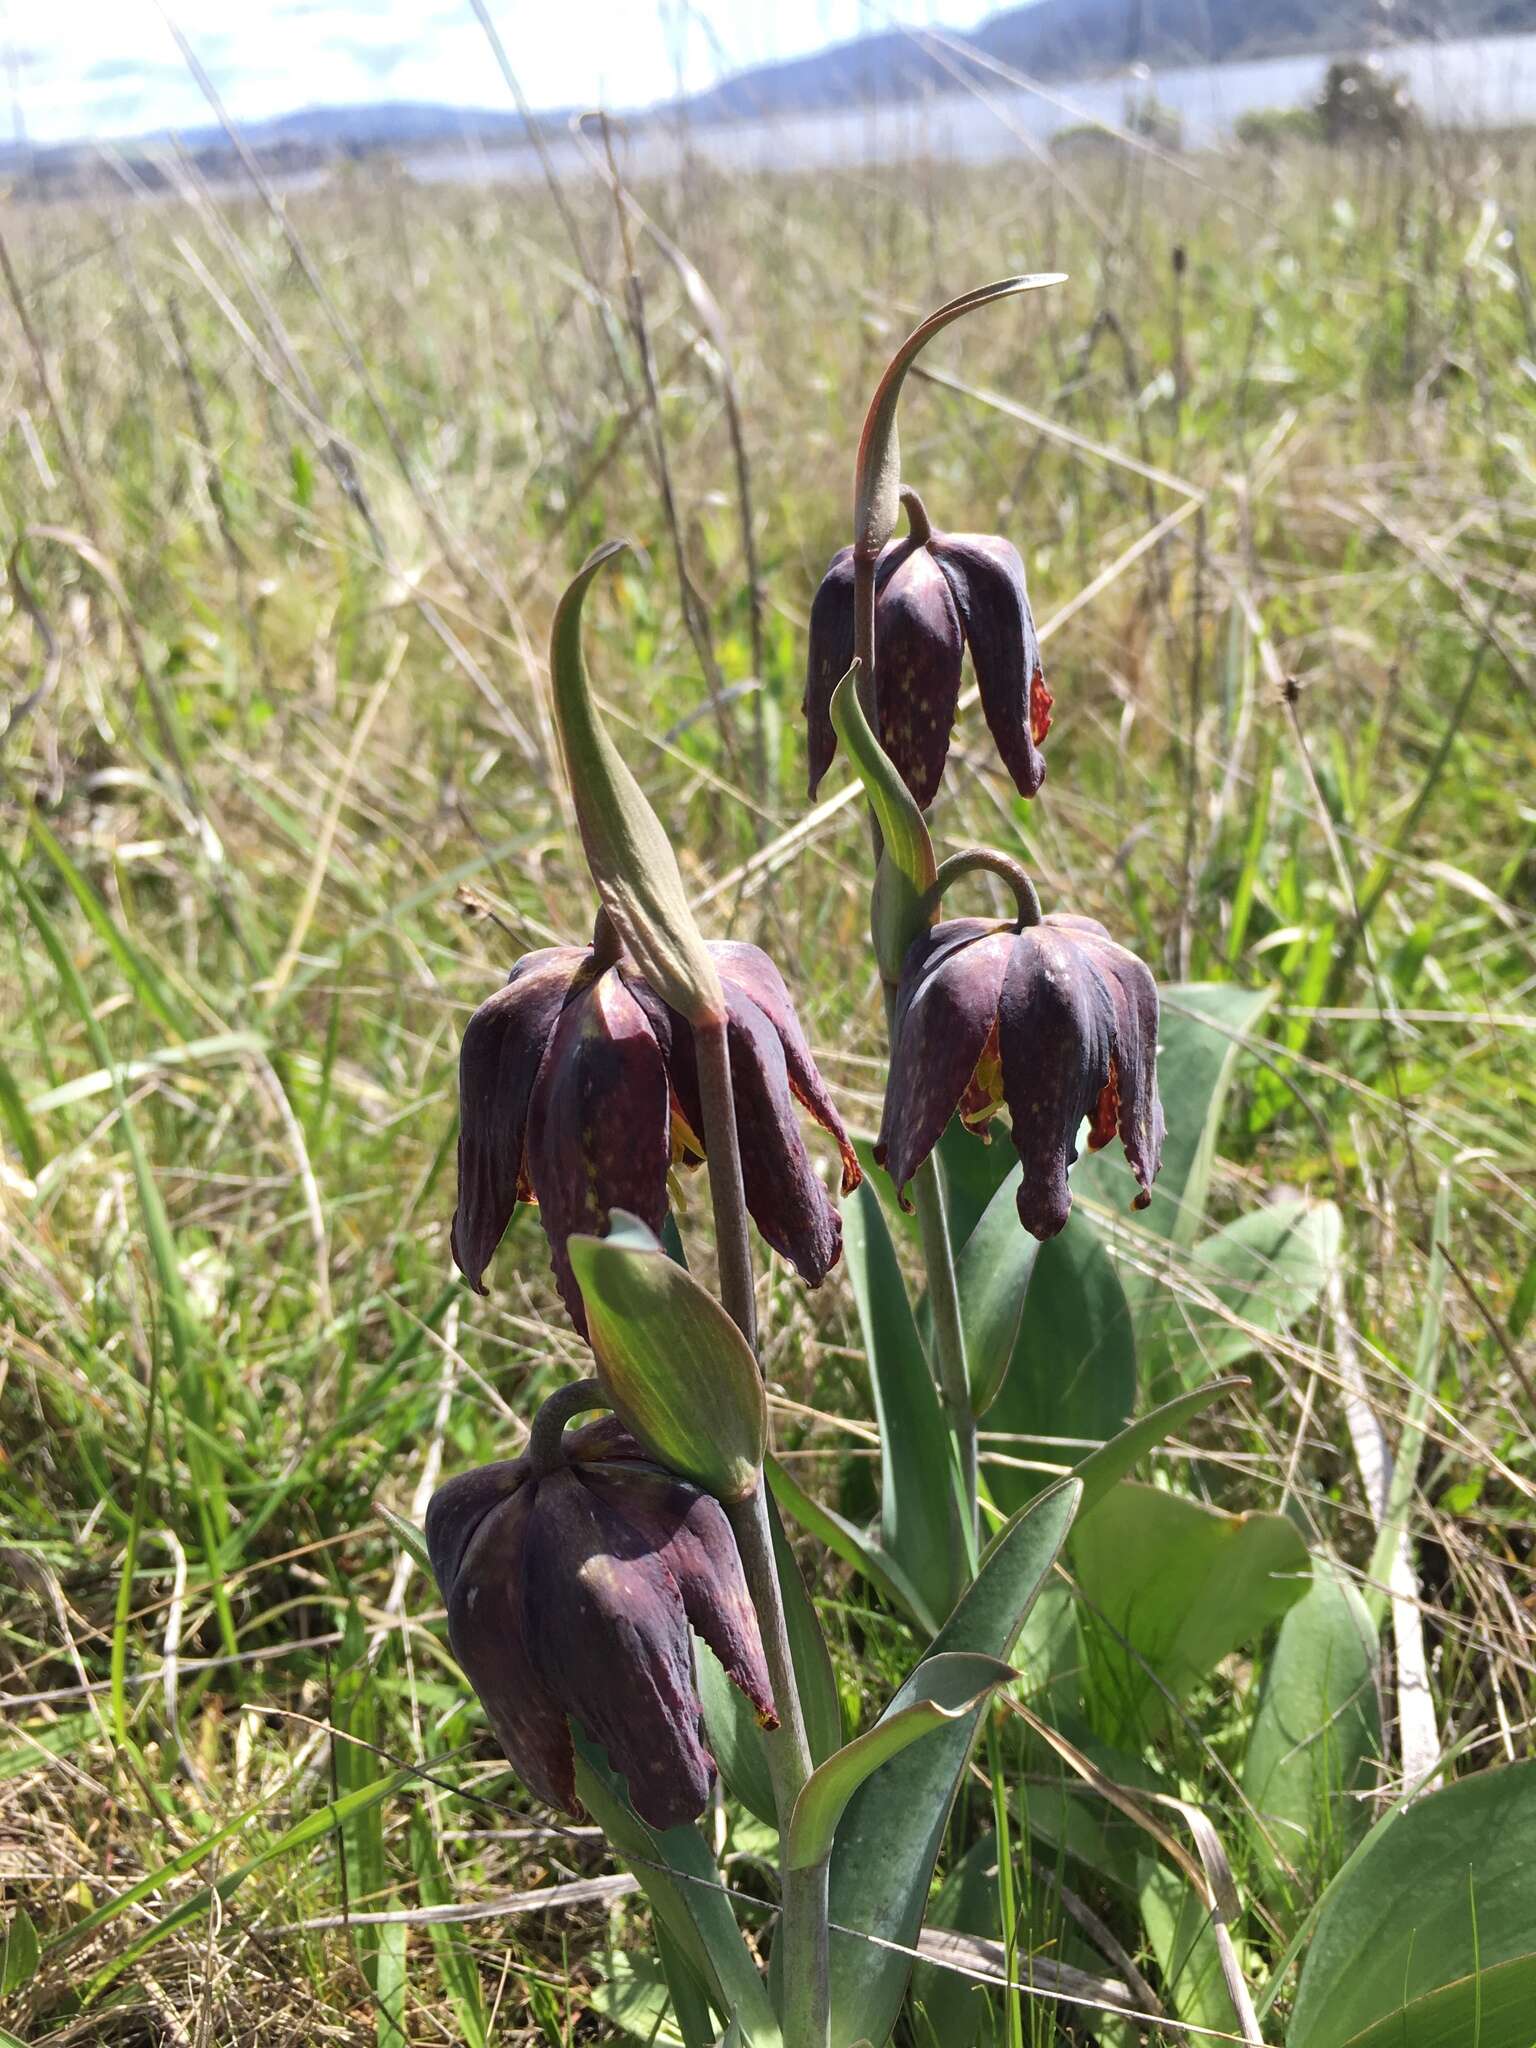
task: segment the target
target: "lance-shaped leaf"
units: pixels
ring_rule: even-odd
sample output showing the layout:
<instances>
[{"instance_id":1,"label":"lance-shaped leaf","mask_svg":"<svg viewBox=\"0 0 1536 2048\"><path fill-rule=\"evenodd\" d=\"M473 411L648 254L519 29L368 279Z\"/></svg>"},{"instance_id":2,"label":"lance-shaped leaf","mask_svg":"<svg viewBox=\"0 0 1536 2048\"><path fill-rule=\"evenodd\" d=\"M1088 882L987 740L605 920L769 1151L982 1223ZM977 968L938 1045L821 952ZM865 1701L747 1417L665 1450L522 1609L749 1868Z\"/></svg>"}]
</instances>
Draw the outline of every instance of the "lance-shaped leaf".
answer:
<instances>
[{"instance_id":1,"label":"lance-shaped leaf","mask_svg":"<svg viewBox=\"0 0 1536 2048\"><path fill-rule=\"evenodd\" d=\"M897 981L908 946L933 919L923 908L923 898L936 879L937 867L931 839L921 812L869 724L858 695L856 662L832 693L831 721L861 780L885 842L872 896L872 932L879 969L887 982Z\"/></svg>"},{"instance_id":2,"label":"lance-shaped leaf","mask_svg":"<svg viewBox=\"0 0 1536 2048\"><path fill-rule=\"evenodd\" d=\"M1154 1409L1082 1459L1073 1471L1084 1487L1078 1517L1079 1525L1126 1475L1165 1440L1222 1397L1248 1388L1251 1382L1241 1376L1212 1381Z\"/></svg>"},{"instance_id":3,"label":"lance-shaped leaf","mask_svg":"<svg viewBox=\"0 0 1536 2048\"><path fill-rule=\"evenodd\" d=\"M813 1772L797 1796L790 1823L785 1856L786 1868L808 1869L830 1853L838 1821L855 1791L870 1774L922 1736L968 1717L993 1690L1019 1675L1008 1664L986 1655L952 1652L925 1658L875 1725L841 1749Z\"/></svg>"},{"instance_id":4,"label":"lance-shaped leaf","mask_svg":"<svg viewBox=\"0 0 1536 2048\"><path fill-rule=\"evenodd\" d=\"M1018 1227L1015 1178L1023 1173L1020 1167L997 1191L959 1252L956 1268L973 1414L983 1416L1000 1394L1013 1356L1040 1242Z\"/></svg>"},{"instance_id":5,"label":"lance-shaped leaf","mask_svg":"<svg viewBox=\"0 0 1536 2048\"><path fill-rule=\"evenodd\" d=\"M600 1380L616 1414L639 1443L662 1464L727 1502L745 1499L757 1486L766 1446L767 1420L764 1390L753 1354L728 1314L637 1219L617 1210L608 1238L577 1235L569 1239L569 1253L581 1289Z\"/></svg>"},{"instance_id":6,"label":"lance-shaped leaf","mask_svg":"<svg viewBox=\"0 0 1536 2048\"><path fill-rule=\"evenodd\" d=\"M636 1814L599 1749L583 1737L578 1737L576 1777L581 1800L619 1855L630 1863L655 1913L693 1968L703 1975L723 2009L740 2013L754 2048L780 2048L781 2037L766 1988L737 1928L728 1891L722 1885L715 1861L695 1826L653 1829Z\"/></svg>"},{"instance_id":7,"label":"lance-shaped leaf","mask_svg":"<svg viewBox=\"0 0 1536 2048\"><path fill-rule=\"evenodd\" d=\"M981 1714L980 1706L900 1756L857 1788L838 1828L830 1877L833 2040L886 2042L899 2012L928 1896L933 1867ZM975 1578L934 1644L934 1655L960 1651L1006 1658L1066 1536L1081 1493L1077 1482L1068 1480L1040 1497L998 1533Z\"/></svg>"},{"instance_id":8,"label":"lance-shaped leaf","mask_svg":"<svg viewBox=\"0 0 1536 2048\"><path fill-rule=\"evenodd\" d=\"M611 921L648 981L671 1006L696 1025L720 1019L725 1010L718 975L695 922L672 845L657 816L597 716L581 647L581 610L586 590L600 568L630 544L615 540L593 552L566 591L556 611L551 640L551 675L555 721L589 871Z\"/></svg>"},{"instance_id":9,"label":"lance-shaped leaf","mask_svg":"<svg viewBox=\"0 0 1536 2048\"><path fill-rule=\"evenodd\" d=\"M895 530L899 511L900 467L897 408L906 373L929 339L966 313L1000 299L1066 281L1063 273L1018 275L980 287L945 303L926 318L901 344L880 379L866 416L857 457L854 512L855 547L862 554L875 557Z\"/></svg>"}]
</instances>

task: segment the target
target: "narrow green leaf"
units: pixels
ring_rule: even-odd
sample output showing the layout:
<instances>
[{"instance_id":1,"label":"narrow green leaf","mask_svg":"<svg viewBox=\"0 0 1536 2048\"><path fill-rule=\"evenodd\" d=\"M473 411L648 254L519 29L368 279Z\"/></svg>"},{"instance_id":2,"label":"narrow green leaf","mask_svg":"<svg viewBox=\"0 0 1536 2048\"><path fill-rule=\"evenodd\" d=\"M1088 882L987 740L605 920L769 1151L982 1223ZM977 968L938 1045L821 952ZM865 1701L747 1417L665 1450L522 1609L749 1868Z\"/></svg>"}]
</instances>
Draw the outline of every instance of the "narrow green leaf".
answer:
<instances>
[{"instance_id":1,"label":"narrow green leaf","mask_svg":"<svg viewBox=\"0 0 1536 2048\"><path fill-rule=\"evenodd\" d=\"M407 1948L409 1928L402 1922L387 1922L377 1928L377 1952L374 1965L375 2040L378 2048L408 2048L404 2022L407 1981Z\"/></svg>"},{"instance_id":2,"label":"narrow green leaf","mask_svg":"<svg viewBox=\"0 0 1536 2048\"><path fill-rule=\"evenodd\" d=\"M605 1975L602 1981L585 1989L582 2002L617 2034L646 2048L694 2048L674 2016L668 1976L662 1967L642 1952L616 1951L604 1961ZM569 2038L563 2026L559 2033L544 2036L552 2044L564 2044ZM713 2027L703 2039L704 2048L713 2048Z\"/></svg>"},{"instance_id":3,"label":"narrow green leaf","mask_svg":"<svg viewBox=\"0 0 1536 2048\"><path fill-rule=\"evenodd\" d=\"M175 1241L147 1152L144 1148L123 1081L105 1033L75 965L38 893L0 848L0 866L8 872L66 996L79 1017L98 1065L112 1075L112 1093L129 1155L145 1233L163 1304L188 1429L183 1433L203 1551L223 1646L231 1656L237 1651L236 1631L224 1581L221 1546L229 1524L223 1476L218 1459L210 1454L194 1428L205 1421L202 1385L195 1366L193 1318L183 1279ZM134 1527L124 1554L122 1581L131 1580L137 1532Z\"/></svg>"},{"instance_id":4,"label":"narrow green leaf","mask_svg":"<svg viewBox=\"0 0 1536 2048\"><path fill-rule=\"evenodd\" d=\"M1215 1381L1176 1398L1149 1412L1089 1455L1074 1468L1074 1474L1083 1484L1083 1502L1079 1515L1080 1522L1095 1509L1115 1485L1159 1445L1219 1399L1251 1384L1245 1378L1236 1377Z\"/></svg>"},{"instance_id":5,"label":"narrow green leaf","mask_svg":"<svg viewBox=\"0 0 1536 2048\"><path fill-rule=\"evenodd\" d=\"M100 1725L94 1713L82 1712L53 1721L18 1728L12 1723L15 1740L0 1749L0 1782L35 1771L42 1756L67 1756L98 1734Z\"/></svg>"},{"instance_id":6,"label":"narrow green leaf","mask_svg":"<svg viewBox=\"0 0 1536 2048\"><path fill-rule=\"evenodd\" d=\"M923 896L936 879L937 868L930 836L922 814L868 722L857 692L858 663L840 680L830 702L832 724L861 781L882 833L883 847L871 900L872 933L878 966L886 983L896 983L908 946L932 920L922 909Z\"/></svg>"},{"instance_id":7,"label":"narrow green leaf","mask_svg":"<svg viewBox=\"0 0 1536 2048\"><path fill-rule=\"evenodd\" d=\"M620 1856L628 1861L652 1906L691 1963L705 1977L722 2009L740 2011L754 2048L779 2048L781 2037L765 1985L743 1941L719 1873L696 1827L686 1826L663 1831L650 1828L634 1812L603 1756L577 1731L577 1787L580 1798Z\"/></svg>"},{"instance_id":8,"label":"narrow green leaf","mask_svg":"<svg viewBox=\"0 0 1536 2048\"><path fill-rule=\"evenodd\" d=\"M36 1974L41 1956L39 1939L33 1922L23 1907L17 1906L6 1922L3 1939L0 1943L0 1997L7 1997L24 1988Z\"/></svg>"},{"instance_id":9,"label":"narrow green leaf","mask_svg":"<svg viewBox=\"0 0 1536 2048\"><path fill-rule=\"evenodd\" d=\"M1536 1764L1528 1761L1465 1778L1395 1810L1377 1826L1324 1894L1302 1970L1287 2036L1287 2048L1472 2048L1530 2048L1536 2001L1536 1917L1531 1906L1531 1874L1536 1865Z\"/></svg>"},{"instance_id":10,"label":"narrow green leaf","mask_svg":"<svg viewBox=\"0 0 1536 2048\"><path fill-rule=\"evenodd\" d=\"M716 2048L716 2021L707 1986L661 1924L653 1925L653 1940L670 1996L673 2022L682 2038L683 2048Z\"/></svg>"},{"instance_id":11,"label":"narrow green leaf","mask_svg":"<svg viewBox=\"0 0 1536 2048\"><path fill-rule=\"evenodd\" d=\"M911 1965L910 1954L921 1926L934 1865L983 1709L979 1708L893 1759L855 1791L839 1825L830 1868L830 1914L835 1929L832 1952L832 2039L885 2043L898 2016ZM1082 1489L1068 1480L1031 1503L998 1534L983 1558L980 1570L933 1644L932 1655L965 1652L1006 1659L1067 1535ZM892 1712L908 1703L905 1688L892 1701ZM856 1938L872 1934L895 1948Z\"/></svg>"},{"instance_id":12,"label":"narrow green leaf","mask_svg":"<svg viewBox=\"0 0 1536 2048\"><path fill-rule=\"evenodd\" d=\"M769 1458L766 1467L767 1478L775 1499L807 1532L817 1537L829 1550L869 1580L897 1610L904 1610L926 1635L936 1634L939 1623L899 1565L839 1514L812 1499L776 1460Z\"/></svg>"},{"instance_id":13,"label":"narrow green leaf","mask_svg":"<svg viewBox=\"0 0 1536 2048\"><path fill-rule=\"evenodd\" d=\"M729 1795L766 1826L777 1829L777 1807L760 1728L752 1706L729 1680L714 1653L700 1640L693 1644L695 1671L709 1749L719 1769L720 1776Z\"/></svg>"},{"instance_id":14,"label":"narrow green leaf","mask_svg":"<svg viewBox=\"0 0 1536 2048\"><path fill-rule=\"evenodd\" d=\"M904 340L885 369L871 401L863 427L856 465L854 516L855 546L868 556L876 556L895 529L899 509L900 467L897 407L905 375L927 342L962 315L1004 298L1065 282L1064 273L1013 276L972 290L937 308Z\"/></svg>"},{"instance_id":15,"label":"narrow green leaf","mask_svg":"<svg viewBox=\"0 0 1536 2048\"><path fill-rule=\"evenodd\" d=\"M423 1531L406 1518L399 1515L382 1502L377 1500L373 1504L376 1512L399 1544L420 1568L430 1576L433 1570Z\"/></svg>"},{"instance_id":16,"label":"narrow green leaf","mask_svg":"<svg viewBox=\"0 0 1536 2048\"><path fill-rule=\"evenodd\" d=\"M796 1799L785 1847L786 1868L808 1869L830 1853L839 1820L852 1796L864 1780L919 1738L971 1715L993 1690L1018 1676L1010 1666L992 1657L967 1653L934 1654L920 1663L880 1719L814 1771Z\"/></svg>"},{"instance_id":17,"label":"narrow green leaf","mask_svg":"<svg viewBox=\"0 0 1536 2048\"><path fill-rule=\"evenodd\" d=\"M758 1484L767 1438L766 1399L757 1363L743 1336L721 1305L667 1254L639 1220L616 1211L617 1229L605 1239L579 1234L568 1239L569 1256L581 1289L600 1380L613 1408L633 1436L662 1463L729 1502L747 1498Z\"/></svg>"},{"instance_id":18,"label":"narrow green leaf","mask_svg":"<svg viewBox=\"0 0 1536 2048\"><path fill-rule=\"evenodd\" d=\"M89 880L79 869L40 815L34 811L27 819L29 835L51 863L87 921L139 1001L180 1037L186 1037L192 1028L193 1010L172 988L153 961L127 938Z\"/></svg>"},{"instance_id":19,"label":"narrow green leaf","mask_svg":"<svg viewBox=\"0 0 1536 2048\"><path fill-rule=\"evenodd\" d=\"M32 1115L41 1117L56 1109L111 1092L116 1082L131 1084L158 1073L264 1053L269 1043L262 1035L249 1032L228 1032L158 1048L136 1060L119 1063L115 1071L99 1068L32 1097L26 1106Z\"/></svg>"},{"instance_id":20,"label":"narrow green leaf","mask_svg":"<svg viewBox=\"0 0 1536 2048\"><path fill-rule=\"evenodd\" d=\"M818 1764L841 1745L843 1734L841 1707L831 1660L824 1634L771 1493L766 1504L791 1653L813 1762Z\"/></svg>"},{"instance_id":21,"label":"narrow green leaf","mask_svg":"<svg viewBox=\"0 0 1536 2048\"><path fill-rule=\"evenodd\" d=\"M991 1408L1009 1372L1040 1243L1020 1225L1015 1199L1022 1174L1021 1167L1002 1183L959 1250L956 1265L973 1411L979 1418Z\"/></svg>"},{"instance_id":22,"label":"narrow green leaf","mask_svg":"<svg viewBox=\"0 0 1536 2048\"><path fill-rule=\"evenodd\" d=\"M12 1071L4 1060L0 1058L0 1112L19 1153L25 1174L35 1182L43 1163L44 1153Z\"/></svg>"},{"instance_id":23,"label":"narrow green leaf","mask_svg":"<svg viewBox=\"0 0 1536 2048\"><path fill-rule=\"evenodd\" d=\"M948 1613L960 1585L960 1561L953 1552L951 1503L953 1482L949 1442L938 1396L876 1193L867 1180L842 1203L845 1261L853 1287L868 1359L882 1452L881 1548L919 1592L925 1610L937 1616Z\"/></svg>"},{"instance_id":24,"label":"narrow green leaf","mask_svg":"<svg viewBox=\"0 0 1536 2048\"><path fill-rule=\"evenodd\" d=\"M919 1962L913 1970L911 2006L921 2013L931 2031L930 2048L972 2048L979 2038L990 2047L1002 2036L997 1998L972 1978L933 1962ZM995 1940L1000 1933L998 1883L1000 1871L997 1834L989 1831L949 1864L924 1924Z\"/></svg>"},{"instance_id":25,"label":"narrow green leaf","mask_svg":"<svg viewBox=\"0 0 1536 2048\"><path fill-rule=\"evenodd\" d=\"M1205 1903L1182 1873L1150 1857L1137 1858L1139 1880L1138 1899L1142 1927L1158 1967L1159 1982L1172 2014L1183 2024L1221 2036L1230 2034L1234 2010L1224 1982L1220 1956Z\"/></svg>"},{"instance_id":26,"label":"narrow green leaf","mask_svg":"<svg viewBox=\"0 0 1536 2048\"><path fill-rule=\"evenodd\" d=\"M249 1860L179 1904L110 1959L91 1979L84 1993L88 2002L136 1965L151 1948L203 1917L215 1899L226 1900L255 1872L275 1860L286 1858L339 1828L345 1828L360 1812L377 1804L411 1781L412 1772L402 1769L318 1809L290 1827ZM49 1959L77 1945L96 1926L114 1918L208 1856L219 1842L250 1830L251 1816L243 1816L204 1839L82 1920L48 1946L44 1954Z\"/></svg>"},{"instance_id":27,"label":"narrow green leaf","mask_svg":"<svg viewBox=\"0 0 1536 2048\"><path fill-rule=\"evenodd\" d=\"M652 987L693 1024L723 1017L724 1005L718 974L697 927L669 836L598 718L581 646L581 611L586 591L599 570L630 544L616 540L591 554L561 599L553 623L550 662L555 721L589 871L612 923Z\"/></svg>"},{"instance_id":28,"label":"narrow green leaf","mask_svg":"<svg viewBox=\"0 0 1536 2048\"><path fill-rule=\"evenodd\" d=\"M489 2022L473 1950L461 1927L450 1923L428 1922L428 1930L439 1975L463 2041L463 2048L490 2048ZM420 1804L412 1810L409 1827L410 1850L420 1904L428 1908L452 1904L453 1891L444 1868L429 1813Z\"/></svg>"}]
</instances>

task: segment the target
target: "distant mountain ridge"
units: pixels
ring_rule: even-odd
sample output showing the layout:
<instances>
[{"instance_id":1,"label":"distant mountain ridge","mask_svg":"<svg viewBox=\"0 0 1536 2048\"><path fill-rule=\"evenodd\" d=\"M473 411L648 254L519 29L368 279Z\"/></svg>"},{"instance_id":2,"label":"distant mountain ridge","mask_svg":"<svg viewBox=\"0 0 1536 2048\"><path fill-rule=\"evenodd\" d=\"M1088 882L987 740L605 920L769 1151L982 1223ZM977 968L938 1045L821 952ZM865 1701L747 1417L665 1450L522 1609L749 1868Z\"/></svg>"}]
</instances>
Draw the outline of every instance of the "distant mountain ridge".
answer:
<instances>
[{"instance_id":1,"label":"distant mountain ridge","mask_svg":"<svg viewBox=\"0 0 1536 2048\"><path fill-rule=\"evenodd\" d=\"M1398 0L1387 9L1379 0L1039 0L993 15L964 35L963 42L988 57L1041 79L1079 78L1142 63L1162 68L1404 41L1536 30L1536 0ZM681 110L698 122L815 111L862 100L912 97L954 85L954 72L925 46L921 31L885 31L804 56L742 72L683 102Z\"/></svg>"},{"instance_id":2,"label":"distant mountain ridge","mask_svg":"<svg viewBox=\"0 0 1536 2048\"><path fill-rule=\"evenodd\" d=\"M1115 73L1137 63L1159 68L1308 52L1390 46L1394 43L1536 30L1536 0L1036 0L992 15L962 37L979 54L1035 78L1061 80ZM683 101L633 112L631 125L684 118L699 125L805 113L954 89L965 59L944 45L962 39L919 31L883 31L799 57L745 70ZM274 171L297 171L379 152L428 152L471 146L508 148L528 139L529 128L517 112L410 102L307 108L240 125L244 141ZM0 144L0 175L17 176L33 190L71 189L97 173L97 147L84 142L38 147ZM231 149L221 128L179 131L179 139L207 172L226 168ZM161 132L118 145L151 183L159 178L141 153L171 139ZM565 133L568 109L537 112L536 127L552 137Z\"/></svg>"}]
</instances>

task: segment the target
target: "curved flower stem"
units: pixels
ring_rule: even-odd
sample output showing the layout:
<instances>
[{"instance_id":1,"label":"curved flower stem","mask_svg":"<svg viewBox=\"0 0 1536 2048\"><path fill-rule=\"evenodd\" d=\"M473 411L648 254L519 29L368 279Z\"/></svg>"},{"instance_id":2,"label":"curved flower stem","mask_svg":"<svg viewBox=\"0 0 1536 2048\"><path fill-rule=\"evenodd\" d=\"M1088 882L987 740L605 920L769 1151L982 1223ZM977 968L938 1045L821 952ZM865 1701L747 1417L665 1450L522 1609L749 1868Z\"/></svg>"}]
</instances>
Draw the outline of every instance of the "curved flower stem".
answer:
<instances>
[{"instance_id":1,"label":"curved flower stem","mask_svg":"<svg viewBox=\"0 0 1536 2048\"><path fill-rule=\"evenodd\" d=\"M727 1020L723 1016L695 1028L694 1034L706 1156L714 1220L722 1302L755 1354L757 1349L756 1307L747 1213L729 1059Z\"/></svg>"},{"instance_id":2,"label":"curved flower stem","mask_svg":"<svg viewBox=\"0 0 1536 2048\"><path fill-rule=\"evenodd\" d=\"M932 1315L939 1390L958 1455L962 1487L960 1517L961 1548L965 1559L967 1581L974 1576L978 1555L978 1465L976 1420L971 1403L968 1367L958 1285L942 1184L935 1159L931 1153L911 1179L911 1192L917 1216Z\"/></svg>"},{"instance_id":3,"label":"curved flower stem","mask_svg":"<svg viewBox=\"0 0 1536 2048\"><path fill-rule=\"evenodd\" d=\"M813 1765L791 1652L764 1487L761 1482L746 1500L726 1504L761 1633L780 1727L763 1738L782 1838L787 1838L790 1814ZM727 1021L722 1017L695 1028L699 1088L724 1306L756 1353L755 1290L730 1067ZM829 2009L826 1865L819 1872L784 1872L780 1939L784 1942L784 2048L828 2048Z\"/></svg>"},{"instance_id":4,"label":"curved flower stem","mask_svg":"<svg viewBox=\"0 0 1536 2048\"><path fill-rule=\"evenodd\" d=\"M562 1461L561 1446L567 1424L577 1415L595 1409L606 1409L611 1405L598 1379L591 1377L559 1388L542 1404L531 1425L527 1451L534 1474L542 1478L555 1470Z\"/></svg>"},{"instance_id":5,"label":"curved flower stem","mask_svg":"<svg viewBox=\"0 0 1536 2048\"><path fill-rule=\"evenodd\" d=\"M926 544L932 536L932 526L924 504L918 492L909 486L903 486L899 494L900 502L908 517L909 539L919 546Z\"/></svg>"},{"instance_id":6,"label":"curved flower stem","mask_svg":"<svg viewBox=\"0 0 1536 2048\"><path fill-rule=\"evenodd\" d=\"M1039 897L1032 880L1021 864L999 851L980 847L964 849L948 857L939 865L935 880L923 897L921 908L924 916L931 918L938 909L946 892L954 883L970 873L989 872L1001 878L1013 893L1017 909L1017 929L1022 930L1040 923L1042 915Z\"/></svg>"}]
</instances>

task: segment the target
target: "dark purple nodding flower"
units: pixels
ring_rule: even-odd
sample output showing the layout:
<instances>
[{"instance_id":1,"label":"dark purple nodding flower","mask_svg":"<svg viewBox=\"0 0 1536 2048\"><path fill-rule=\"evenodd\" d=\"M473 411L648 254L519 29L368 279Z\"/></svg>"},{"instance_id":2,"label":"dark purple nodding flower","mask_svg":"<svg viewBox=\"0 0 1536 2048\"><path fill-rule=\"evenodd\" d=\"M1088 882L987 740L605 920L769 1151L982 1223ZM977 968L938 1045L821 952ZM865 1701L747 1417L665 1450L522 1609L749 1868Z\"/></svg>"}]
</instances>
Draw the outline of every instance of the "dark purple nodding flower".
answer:
<instances>
[{"instance_id":1,"label":"dark purple nodding flower","mask_svg":"<svg viewBox=\"0 0 1536 2048\"><path fill-rule=\"evenodd\" d=\"M998 921L967 918L940 923L913 944L904 960L897 998L892 1058L876 1155L902 1191L957 1111L969 1129L982 1131L1001 1103L1006 1103L1024 1172L1016 1203L1024 1226L1040 1239L1063 1229L1072 1206L1066 1171L1077 1156L1075 1140L1084 1118L1090 1119L1089 1147L1097 1150L1118 1133L1139 1186L1136 1207L1144 1207L1160 1164L1165 1122L1155 1077L1160 1003L1151 972L1092 919L1054 915L1021 930Z\"/></svg>"},{"instance_id":2,"label":"dark purple nodding flower","mask_svg":"<svg viewBox=\"0 0 1536 2048\"><path fill-rule=\"evenodd\" d=\"M703 1158L702 1122L692 1030L626 961L603 967L591 948L560 947L531 953L517 963L506 985L473 1013L461 1046L458 1204L451 1233L454 1260L475 1290L521 1199L538 1201L561 1297L583 1335L586 1318L565 1246L573 1232L604 1233L611 1209L624 1207L659 1233L666 1215L668 1168ZM727 1005L729 1054L748 1208L764 1238L812 1285L819 1284L841 1253L841 1218L809 1159L793 1108L797 1101L839 1143L844 1194L862 1177L851 1143L812 1058L783 980L768 957L750 944L711 944Z\"/></svg>"},{"instance_id":3,"label":"dark purple nodding flower","mask_svg":"<svg viewBox=\"0 0 1536 2048\"><path fill-rule=\"evenodd\" d=\"M963 650L969 646L984 712L1004 763L1021 794L1033 798L1046 777L1040 748L1051 724L1052 698L1045 685L1037 637L1026 593L1023 564L1013 545L1000 537L944 534L930 528L920 506L907 494L913 531L887 544L877 564L875 654L880 740L919 807L931 805L939 787L959 698ZM834 689L851 664L854 648L853 549L835 554L812 605L804 711L808 723L809 791L813 799L837 748L829 707Z\"/></svg>"},{"instance_id":4,"label":"dark purple nodding flower","mask_svg":"<svg viewBox=\"0 0 1536 2048\"><path fill-rule=\"evenodd\" d=\"M540 1477L527 1457L482 1468L447 1481L430 1502L425 1530L433 1569L447 1604L450 1643L510 1763L537 1798L579 1818L570 1718L606 1750L642 1819L663 1830L699 1817L714 1779L714 1763L704 1744L689 1630L704 1639L767 1728L777 1727L769 1675L731 1527L717 1501L650 1461L611 1417L566 1434L556 1468Z\"/></svg>"}]
</instances>

